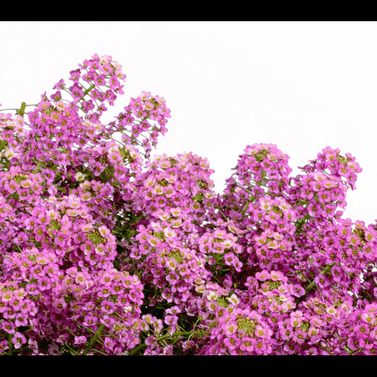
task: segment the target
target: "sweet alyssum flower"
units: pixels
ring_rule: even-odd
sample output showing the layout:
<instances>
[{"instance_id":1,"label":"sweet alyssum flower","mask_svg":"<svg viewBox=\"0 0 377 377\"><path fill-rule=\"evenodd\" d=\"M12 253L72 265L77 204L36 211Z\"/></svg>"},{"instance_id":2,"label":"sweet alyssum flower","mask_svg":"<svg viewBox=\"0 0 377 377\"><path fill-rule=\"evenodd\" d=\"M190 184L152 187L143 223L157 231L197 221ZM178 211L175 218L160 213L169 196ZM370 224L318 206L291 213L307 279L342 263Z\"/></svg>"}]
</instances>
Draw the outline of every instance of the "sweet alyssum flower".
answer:
<instances>
[{"instance_id":1,"label":"sweet alyssum flower","mask_svg":"<svg viewBox=\"0 0 377 377\"><path fill-rule=\"evenodd\" d=\"M168 354L192 348L192 340L184 342L160 339L162 331L175 339L173 324L183 326L190 335L201 334L200 340L195 338L196 354L260 354L283 353L312 354L373 353L374 336L369 327L373 324L374 285L367 273L365 282L355 278L367 267L375 264L375 229L358 221L353 230L351 221L343 221L336 205L344 207L347 185L354 189L356 174L362 171L351 155L341 156L339 151L327 147L308 165L302 168L303 174L291 179L288 158L272 144L256 144L245 148L221 198L214 194L208 161L190 153L171 157L164 155L146 164L147 173L142 173L142 160L138 148L144 149L147 159L158 135L166 132L166 122L170 112L163 98L144 91L108 127L98 122L106 108L104 101L112 105L117 93L122 94L120 65L108 56L94 56L71 73L72 86L67 89L63 79L53 89L67 90L74 99L65 105L58 90L49 100L45 94L35 111L28 113L32 132L23 132L23 117L0 116L1 141L5 146L1 158L6 167L0 174L0 253L2 257L0 307L3 319L0 335L13 334L12 341L18 351L26 342L34 353L60 354L66 345L84 352L95 333L100 337L93 348L99 352L117 354L145 348L145 354ZM141 324L141 304L145 312L157 304L162 311L164 320L153 317L152 327ZM112 136L114 130L131 131L122 135L122 147L100 139ZM39 349L37 343L47 333L50 340L46 349ZM149 137L139 142L138 135L149 130ZM2 351L6 351L10 343L0 341ZM353 300L348 292L366 299ZM180 313L185 313L188 320L180 322ZM148 332L147 338L140 338L140 331ZM90 95L93 101L84 101L84 95ZM30 331L23 332L22 326L29 326ZM105 83L111 89L102 91ZM85 119L78 115L84 111Z\"/></svg>"}]
</instances>

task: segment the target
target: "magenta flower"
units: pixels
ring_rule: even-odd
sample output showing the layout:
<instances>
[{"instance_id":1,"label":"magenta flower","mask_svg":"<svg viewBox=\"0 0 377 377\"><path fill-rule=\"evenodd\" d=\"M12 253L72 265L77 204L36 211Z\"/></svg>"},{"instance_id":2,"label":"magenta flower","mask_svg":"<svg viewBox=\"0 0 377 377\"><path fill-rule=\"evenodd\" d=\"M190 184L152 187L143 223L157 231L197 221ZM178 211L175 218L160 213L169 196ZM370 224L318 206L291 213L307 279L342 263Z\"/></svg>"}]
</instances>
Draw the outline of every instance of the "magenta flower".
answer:
<instances>
[{"instance_id":1,"label":"magenta flower","mask_svg":"<svg viewBox=\"0 0 377 377\"><path fill-rule=\"evenodd\" d=\"M230 336L236 333L238 326L236 321L229 321L225 326L225 334L228 336Z\"/></svg>"},{"instance_id":2,"label":"magenta flower","mask_svg":"<svg viewBox=\"0 0 377 377\"><path fill-rule=\"evenodd\" d=\"M240 346L241 341L235 334L229 337L224 339L224 342L226 346L229 350L233 350Z\"/></svg>"},{"instance_id":3,"label":"magenta flower","mask_svg":"<svg viewBox=\"0 0 377 377\"><path fill-rule=\"evenodd\" d=\"M15 349L17 349L21 348L22 345L26 343L26 339L24 335L23 334L19 332L15 332L12 338L12 342L14 345Z\"/></svg>"},{"instance_id":4,"label":"magenta flower","mask_svg":"<svg viewBox=\"0 0 377 377\"><path fill-rule=\"evenodd\" d=\"M8 333L9 334L13 334L17 331L15 331L16 327L14 323L14 322L3 321L1 324L1 329Z\"/></svg>"},{"instance_id":5,"label":"magenta flower","mask_svg":"<svg viewBox=\"0 0 377 377\"><path fill-rule=\"evenodd\" d=\"M97 323L97 318L94 316L90 314L87 314L84 319L83 324L86 326L91 326Z\"/></svg>"},{"instance_id":6,"label":"magenta flower","mask_svg":"<svg viewBox=\"0 0 377 377\"><path fill-rule=\"evenodd\" d=\"M254 350L257 355L261 355L264 354L267 349L267 347L263 341L261 340L256 340L255 343Z\"/></svg>"},{"instance_id":7,"label":"magenta flower","mask_svg":"<svg viewBox=\"0 0 377 377\"><path fill-rule=\"evenodd\" d=\"M49 348L48 346L48 351L49 355L60 355L60 350L59 346L55 343L50 343Z\"/></svg>"},{"instance_id":8,"label":"magenta flower","mask_svg":"<svg viewBox=\"0 0 377 377\"><path fill-rule=\"evenodd\" d=\"M328 279L328 278L323 275L318 275L320 276L316 276L316 278L314 280L317 285L322 289L328 286L330 283Z\"/></svg>"},{"instance_id":9,"label":"magenta flower","mask_svg":"<svg viewBox=\"0 0 377 377\"><path fill-rule=\"evenodd\" d=\"M74 345L76 345L85 344L87 340L85 336L75 336L74 341Z\"/></svg>"},{"instance_id":10,"label":"magenta flower","mask_svg":"<svg viewBox=\"0 0 377 377\"><path fill-rule=\"evenodd\" d=\"M364 348L365 344L364 340L362 338L354 337L350 337L347 341L349 348L354 351L360 348Z\"/></svg>"},{"instance_id":11,"label":"magenta flower","mask_svg":"<svg viewBox=\"0 0 377 377\"><path fill-rule=\"evenodd\" d=\"M51 282L49 277L43 276L42 278L38 280L38 287L41 292L48 290L51 288Z\"/></svg>"},{"instance_id":12,"label":"magenta flower","mask_svg":"<svg viewBox=\"0 0 377 377\"><path fill-rule=\"evenodd\" d=\"M361 318L364 322L372 325L376 322L376 318L374 314L372 313L363 313L361 316Z\"/></svg>"},{"instance_id":13,"label":"magenta flower","mask_svg":"<svg viewBox=\"0 0 377 377\"><path fill-rule=\"evenodd\" d=\"M360 240L358 236L356 234L352 234L348 236L347 237L346 239L351 245L356 246L360 244Z\"/></svg>"},{"instance_id":14,"label":"magenta flower","mask_svg":"<svg viewBox=\"0 0 377 377\"><path fill-rule=\"evenodd\" d=\"M247 336L243 336L241 341L240 348L242 350L248 353L249 353L253 352L256 341L255 339Z\"/></svg>"},{"instance_id":15,"label":"magenta flower","mask_svg":"<svg viewBox=\"0 0 377 377\"><path fill-rule=\"evenodd\" d=\"M1 298L3 302L7 302L12 300L13 296L13 291L9 290L7 291L0 291L0 298Z\"/></svg>"},{"instance_id":16,"label":"magenta flower","mask_svg":"<svg viewBox=\"0 0 377 377\"><path fill-rule=\"evenodd\" d=\"M113 302L106 300L104 300L101 305L102 311L103 311L107 314L112 314L115 310L115 304Z\"/></svg>"},{"instance_id":17,"label":"magenta flower","mask_svg":"<svg viewBox=\"0 0 377 377\"><path fill-rule=\"evenodd\" d=\"M55 309L56 310L59 312L63 311L67 306L67 305L64 299L60 298L56 300L55 300L52 305Z\"/></svg>"}]
</instances>

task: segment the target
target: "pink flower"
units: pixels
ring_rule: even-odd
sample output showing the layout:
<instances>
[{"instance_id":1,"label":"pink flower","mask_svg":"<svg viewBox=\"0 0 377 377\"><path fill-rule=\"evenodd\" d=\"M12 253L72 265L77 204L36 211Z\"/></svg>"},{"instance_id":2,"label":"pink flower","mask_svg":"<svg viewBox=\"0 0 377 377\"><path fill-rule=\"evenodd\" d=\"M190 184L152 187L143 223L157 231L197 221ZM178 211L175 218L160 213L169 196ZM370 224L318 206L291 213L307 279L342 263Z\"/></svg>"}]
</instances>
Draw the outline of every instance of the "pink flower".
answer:
<instances>
[{"instance_id":1,"label":"pink flower","mask_svg":"<svg viewBox=\"0 0 377 377\"><path fill-rule=\"evenodd\" d=\"M328 278L323 275L318 275L320 276L316 276L316 278L314 280L317 285L318 283L318 285L321 289L327 287L330 283L328 279Z\"/></svg>"},{"instance_id":2,"label":"pink flower","mask_svg":"<svg viewBox=\"0 0 377 377\"><path fill-rule=\"evenodd\" d=\"M249 353L253 352L255 344L256 344L256 340L247 336L243 336L242 339L240 347L240 349Z\"/></svg>"},{"instance_id":3,"label":"pink flower","mask_svg":"<svg viewBox=\"0 0 377 377\"><path fill-rule=\"evenodd\" d=\"M176 236L176 232L174 230L167 228L164 229L164 234L166 238L174 238Z\"/></svg>"},{"instance_id":4,"label":"pink flower","mask_svg":"<svg viewBox=\"0 0 377 377\"><path fill-rule=\"evenodd\" d=\"M293 334L293 341L298 342L296 343L302 344L304 343L307 336L307 333L302 331L301 329L297 329Z\"/></svg>"},{"instance_id":5,"label":"pink flower","mask_svg":"<svg viewBox=\"0 0 377 377\"><path fill-rule=\"evenodd\" d=\"M230 320L225 326L225 334L228 336L230 336L236 333L238 326L237 327L237 323L238 322Z\"/></svg>"},{"instance_id":6,"label":"pink flower","mask_svg":"<svg viewBox=\"0 0 377 377\"><path fill-rule=\"evenodd\" d=\"M264 281L270 279L270 273L264 270L261 272L257 272L255 276L257 280Z\"/></svg>"},{"instance_id":7,"label":"pink flower","mask_svg":"<svg viewBox=\"0 0 377 377\"><path fill-rule=\"evenodd\" d=\"M178 266L178 264L174 258L170 258L170 259L166 265L169 269L169 270L174 271Z\"/></svg>"},{"instance_id":8,"label":"pink flower","mask_svg":"<svg viewBox=\"0 0 377 377\"><path fill-rule=\"evenodd\" d=\"M178 317L176 316L166 315L164 319L164 323L165 323L170 326L175 326L175 325L178 321Z\"/></svg>"},{"instance_id":9,"label":"pink flower","mask_svg":"<svg viewBox=\"0 0 377 377\"><path fill-rule=\"evenodd\" d=\"M229 350L233 350L239 346L241 342L239 338L235 335L233 335L228 338L225 338L224 341L225 344Z\"/></svg>"},{"instance_id":10,"label":"pink flower","mask_svg":"<svg viewBox=\"0 0 377 377\"><path fill-rule=\"evenodd\" d=\"M83 307L84 310L88 311L92 311L94 309L95 305L93 301L87 301Z\"/></svg>"},{"instance_id":11,"label":"pink flower","mask_svg":"<svg viewBox=\"0 0 377 377\"><path fill-rule=\"evenodd\" d=\"M361 316L361 318L364 322L372 325L376 322L376 318L374 314L372 313L363 313Z\"/></svg>"},{"instance_id":12,"label":"pink flower","mask_svg":"<svg viewBox=\"0 0 377 377\"><path fill-rule=\"evenodd\" d=\"M229 266L233 265L233 264L235 260L235 255L231 252L224 254L224 260L225 264Z\"/></svg>"},{"instance_id":13,"label":"pink flower","mask_svg":"<svg viewBox=\"0 0 377 377\"><path fill-rule=\"evenodd\" d=\"M74 344L76 345L85 344L87 340L85 336L75 336Z\"/></svg>"},{"instance_id":14,"label":"pink flower","mask_svg":"<svg viewBox=\"0 0 377 377\"><path fill-rule=\"evenodd\" d=\"M266 332L264 328L261 327L263 326L257 325L255 332L255 336L261 338L266 338Z\"/></svg>"},{"instance_id":15,"label":"pink flower","mask_svg":"<svg viewBox=\"0 0 377 377\"><path fill-rule=\"evenodd\" d=\"M267 346L266 346L264 341L262 340L256 340L255 343L254 350L256 354L261 355L267 350Z\"/></svg>"},{"instance_id":16,"label":"pink flower","mask_svg":"<svg viewBox=\"0 0 377 377\"><path fill-rule=\"evenodd\" d=\"M55 300L52 305L58 313L64 310L67 306L67 305L64 299L60 298L60 299Z\"/></svg>"},{"instance_id":17,"label":"pink flower","mask_svg":"<svg viewBox=\"0 0 377 377\"><path fill-rule=\"evenodd\" d=\"M356 337L349 337L347 341L350 349L355 351L356 350L360 348L364 348L365 344L364 340L360 338Z\"/></svg>"},{"instance_id":18,"label":"pink flower","mask_svg":"<svg viewBox=\"0 0 377 377\"><path fill-rule=\"evenodd\" d=\"M3 302L7 302L11 300L13 296L13 291L9 290L7 291L0 291L0 298L1 298Z\"/></svg>"},{"instance_id":19,"label":"pink flower","mask_svg":"<svg viewBox=\"0 0 377 377\"><path fill-rule=\"evenodd\" d=\"M109 236L110 231L106 226L102 226L98 228L98 232L103 236L101 237L107 238L108 234Z\"/></svg>"},{"instance_id":20,"label":"pink flower","mask_svg":"<svg viewBox=\"0 0 377 377\"><path fill-rule=\"evenodd\" d=\"M102 310L106 313L108 314L112 314L115 310L115 304L113 302L106 300L104 300L101 305Z\"/></svg>"},{"instance_id":21,"label":"pink flower","mask_svg":"<svg viewBox=\"0 0 377 377\"><path fill-rule=\"evenodd\" d=\"M60 355L60 350L59 346L55 343L51 343L48 348L48 351L49 355Z\"/></svg>"},{"instance_id":22,"label":"pink flower","mask_svg":"<svg viewBox=\"0 0 377 377\"><path fill-rule=\"evenodd\" d=\"M359 238L356 234L352 234L348 236L347 236L346 240L348 240L346 241L352 244L350 245L356 246L360 244L360 240Z\"/></svg>"},{"instance_id":23,"label":"pink flower","mask_svg":"<svg viewBox=\"0 0 377 377\"><path fill-rule=\"evenodd\" d=\"M28 321L24 316L22 313L17 313L15 319L15 323L16 327L25 326L29 325L28 324Z\"/></svg>"},{"instance_id":24,"label":"pink flower","mask_svg":"<svg viewBox=\"0 0 377 377\"><path fill-rule=\"evenodd\" d=\"M105 251L106 251L105 247L101 242L100 245L99 243L95 249L95 252L96 254L101 256L105 255Z\"/></svg>"},{"instance_id":25,"label":"pink flower","mask_svg":"<svg viewBox=\"0 0 377 377\"><path fill-rule=\"evenodd\" d=\"M17 349L21 348L22 345L26 343L26 339L24 335L23 334L19 332L15 332L12 338L12 343L13 343L15 348Z\"/></svg>"},{"instance_id":26,"label":"pink flower","mask_svg":"<svg viewBox=\"0 0 377 377\"><path fill-rule=\"evenodd\" d=\"M1 326L2 330L3 330L9 334L14 334L16 326L15 326L14 322L3 321L1 324Z\"/></svg>"}]
</instances>

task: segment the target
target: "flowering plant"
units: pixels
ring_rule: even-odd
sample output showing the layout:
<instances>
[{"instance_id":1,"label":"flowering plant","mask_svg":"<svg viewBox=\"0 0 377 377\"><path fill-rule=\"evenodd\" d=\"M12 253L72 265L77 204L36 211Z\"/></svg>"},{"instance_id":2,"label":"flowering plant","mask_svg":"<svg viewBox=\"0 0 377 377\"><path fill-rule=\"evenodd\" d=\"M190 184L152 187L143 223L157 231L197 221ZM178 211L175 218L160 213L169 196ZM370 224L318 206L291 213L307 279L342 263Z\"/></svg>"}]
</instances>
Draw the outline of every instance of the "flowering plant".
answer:
<instances>
[{"instance_id":1,"label":"flowering plant","mask_svg":"<svg viewBox=\"0 0 377 377\"><path fill-rule=\"evenodd\" d=\"M290 176L289 157L272 144L255 144L244 149L222 195L215 194L208 161L192 153L150 158L151 147L156 145L159 134L164 135L170 113L164 98L145 92L135 99L107 126L100 122L101 116L123 91L121 66L110 57L95 55L70 73L71 87L61 80L52 88L57 91L47 98L46 92L28 115L29 123L24 120L26 102L15 114L0 114L0 354L38 355L59 354L181 354L188 355L251 354L377 354L376 288L377 226L341 218L348 187L355 189L356 175L362 171L352 155L341 156L340 150L327 147L295 177ZM63 100L61 91L67 92L73 100ZM121 141L114 138L120 132Z\"/></svg>"}]
</instances>

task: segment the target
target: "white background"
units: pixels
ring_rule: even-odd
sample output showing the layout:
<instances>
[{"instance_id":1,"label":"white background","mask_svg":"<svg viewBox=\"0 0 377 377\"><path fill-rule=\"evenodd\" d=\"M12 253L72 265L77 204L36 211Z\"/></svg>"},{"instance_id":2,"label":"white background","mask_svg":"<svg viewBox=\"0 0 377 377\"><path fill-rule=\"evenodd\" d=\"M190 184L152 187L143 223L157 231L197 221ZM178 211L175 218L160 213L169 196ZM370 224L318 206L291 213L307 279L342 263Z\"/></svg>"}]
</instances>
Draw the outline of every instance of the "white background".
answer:
<instances>
[{"instance_id":1,"label":"white background","mask_svg":"<svg viewBox=\"0 0 377 377\"><path fill-rule=\"evenodd\" d=\"M144 90L165 98L172 116L167 125L168 131L152 154L172 155L190 151L209 160L211 168L215 170L212 179L215 183L215 192L223 192L225 182L246 146L256 143L271 143L290 156L290 166L295 174L299 173L297 166L304 166L327 146L340 149L342 154L351 153L363 169L358 178L355 191L349 190L344 218L365 221L366 225L374 223L377 216L377 160L376 156L377 96L377 22L369 22L0 22L1 51L0 56L0 108L19 108L22 101L31 104L39 102L41 94L55 92L52 88L62 77L68 83L69 72L94 54L111 56L122 65L126 78L124 92L103 118L103 122L110 122L129 102L130 96L135 98Z\"/></svg>"}]
</instances>

